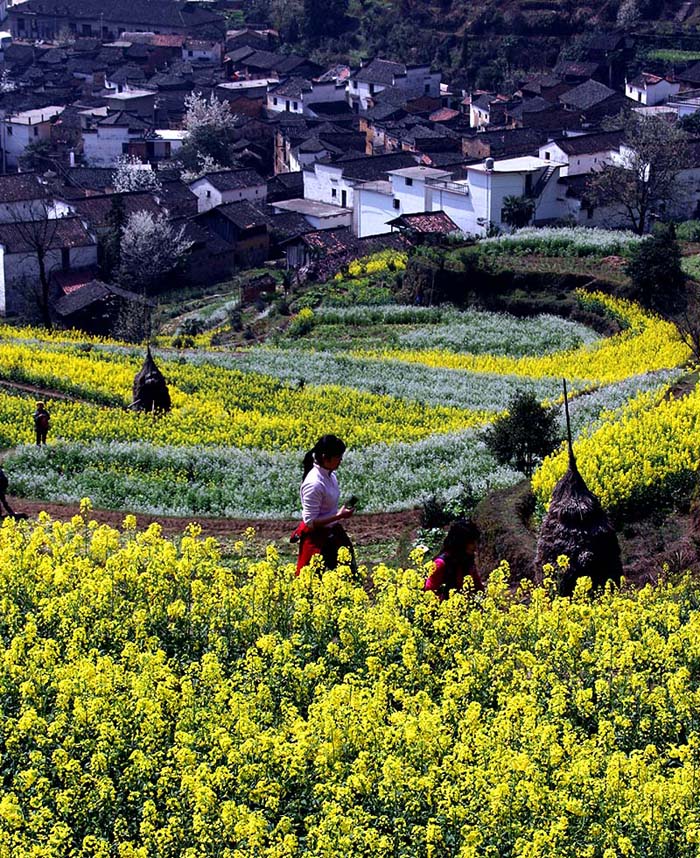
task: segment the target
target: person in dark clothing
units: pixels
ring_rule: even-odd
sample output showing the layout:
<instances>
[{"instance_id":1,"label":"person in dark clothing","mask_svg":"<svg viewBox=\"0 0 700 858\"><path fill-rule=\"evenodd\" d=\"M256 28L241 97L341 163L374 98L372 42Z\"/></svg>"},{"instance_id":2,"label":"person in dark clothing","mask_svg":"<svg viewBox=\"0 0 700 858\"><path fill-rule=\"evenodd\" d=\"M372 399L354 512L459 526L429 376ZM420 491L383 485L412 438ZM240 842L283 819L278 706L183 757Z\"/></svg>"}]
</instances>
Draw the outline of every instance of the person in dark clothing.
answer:
<instances>
[{"instance_id":1,"label":"person in dark clothing","mask_svg":"<svg viewBox=\"0 0 700 858\"><path fill-rule=\"evenodd\" d=\"M37 406L33 416L36 436L36 446L43 444L45 445L50 423L50 416L43 402L37 402Z\"/></svg>"},{"instance_id":2,"label":"person in dark clothing","mask_svg":"<svg viewBox=\"0 0 700 858\"><path fill-rule=\"evenodd\" d=\"M479 539L479 530L473 522L460 518L452 524L445 538L440 552L434 560L435 569L425 581L424 589L433 591L442 602L452 590L462 591L466 579L470 576L475 590L484 591L484 586L475 564L475 554Z\"/></svg>"},{"instance_id":3,"label":"person in dark clothing","mask_svg":"<svg viewBox=\"0 0 700 858\"><path fill-rule=\"evenodd\" d=\"M0 506L5 509L8 515L15 517L16 514L9 504L6 497L6 493L9 485L9 480L1 465L0 468Z\"/></svg>"}]
</instances>

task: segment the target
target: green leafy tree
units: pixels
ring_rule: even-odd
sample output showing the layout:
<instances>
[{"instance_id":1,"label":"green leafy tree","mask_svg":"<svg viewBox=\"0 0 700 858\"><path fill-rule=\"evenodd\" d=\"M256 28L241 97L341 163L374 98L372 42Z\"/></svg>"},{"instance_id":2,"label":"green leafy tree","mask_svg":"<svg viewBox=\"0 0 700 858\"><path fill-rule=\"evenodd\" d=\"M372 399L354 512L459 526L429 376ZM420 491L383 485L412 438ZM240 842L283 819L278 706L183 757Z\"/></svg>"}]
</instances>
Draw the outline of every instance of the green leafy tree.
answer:
<instances>
[{"instance_id":1,"label":"green leafy tree","mask_svg":"<svg viewBox=\"0 0 700 858\"><path fill-rule=\"evenodd\" d=\"M559 435L556 422L556 410L543 407L532 391L519 391L509 401L507 414L495 420L485 433L484 438L487 447L499 464L508 465L522 472L529 480L537 464L555 449L559 441Z\"/></svg>"},{"instance_id":2,"label":"green leafy tree","mask_svg":"<svg viewBox=\"0 0 700 858\"><path fill-rule=\"evenodd\" d=\"M633 247L625 270L631 280L634 291L633 297L646 307L666 317L683 311L687 298L685 283L686 279L681 267L681 253L673 224L658 224L653 233Z\"/></svg>"},{"instance_id":3,"label":"green leafy tree","mask_svg":"<svg viewBox=\"0 0 700 858\"><path fill-rule=\"evenodd\" d=\"M514 230L526 226L531 222L535 208L534 200L524 196L510 195L503 198L502 220Z\"/></svg>"}]
</instances>

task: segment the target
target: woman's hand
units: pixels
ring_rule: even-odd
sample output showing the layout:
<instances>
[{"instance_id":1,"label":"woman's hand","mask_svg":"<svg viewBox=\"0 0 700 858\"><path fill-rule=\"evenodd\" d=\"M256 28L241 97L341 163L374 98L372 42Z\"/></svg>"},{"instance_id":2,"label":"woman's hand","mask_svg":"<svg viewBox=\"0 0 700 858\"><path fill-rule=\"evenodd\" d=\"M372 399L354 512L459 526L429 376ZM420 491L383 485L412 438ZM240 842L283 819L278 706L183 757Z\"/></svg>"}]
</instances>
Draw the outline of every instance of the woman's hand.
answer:
<instances>
[{"instance_id":1,"label":"woman's hand","mask_svg":"<svg viewBox=\"0 0 700 858\"><path fill-rule=\"evenodd\" d=\"M337 515L339 520L351 517L354 513L354 508L349 508L345 506L342 506Z\"/></svg>"}]
</instances>

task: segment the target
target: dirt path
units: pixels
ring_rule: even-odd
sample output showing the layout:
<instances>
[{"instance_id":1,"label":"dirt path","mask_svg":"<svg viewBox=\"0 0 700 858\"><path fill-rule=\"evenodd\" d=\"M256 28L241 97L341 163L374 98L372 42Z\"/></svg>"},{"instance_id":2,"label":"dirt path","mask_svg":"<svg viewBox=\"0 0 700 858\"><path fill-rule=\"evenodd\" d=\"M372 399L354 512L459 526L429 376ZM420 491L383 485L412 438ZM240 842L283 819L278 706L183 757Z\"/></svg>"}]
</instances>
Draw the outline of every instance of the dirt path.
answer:
<instances>
[{"instance_id":1,"label":"dirt path","mask_svg":"<svg viewBox=\"0 0 700 858\"><path fill-rule=\"evenodd\" d=\"M192 516L187 518L150 515L136 513L137 525L140 530L157 521L166 535L179 535L191 521L195 521L200 524L204 535L224 538L237 536L249 527L253 527L261 538L274 540L287 538L298 524L298 520L283 520L212 518ZM400 534L417 529L419 522L419 510L410 510L393 513L357 514L346 525L358 545L393 538ZM55 520L68 520L79 513L79 503L61 504L28 500L9 496L10 502L15 511L25 513L31 518L36 518L40 511L45 511ZM121 526L127 511L92 509L90 518L117 528Z\"/></svg>"}]
</instances>

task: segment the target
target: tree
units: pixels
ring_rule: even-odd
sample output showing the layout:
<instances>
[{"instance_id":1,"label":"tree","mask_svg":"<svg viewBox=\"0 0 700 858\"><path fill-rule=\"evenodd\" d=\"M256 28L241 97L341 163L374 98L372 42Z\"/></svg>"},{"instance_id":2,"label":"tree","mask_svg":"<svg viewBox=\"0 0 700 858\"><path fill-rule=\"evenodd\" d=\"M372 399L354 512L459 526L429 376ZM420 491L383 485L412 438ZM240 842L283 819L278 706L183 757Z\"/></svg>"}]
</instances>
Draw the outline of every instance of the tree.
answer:
<instances>
[{"instance_id":1,"label":"tree","mask_svg":"<svg viewBox=\"0 0 700 858\"><path fill-rule=\"evenodd\" d=\"M175 274L184 262L193 243L184 238L184 227L174 228L163 214L155 217L145 211L141 211L130 215L123 229L120 247L119 282L126 288L143 295L149 295L160 286L166 277Z\"/></svg>"},{"instance_id":2,"label":"tree","mask_svg":"<svg viewBox=\"0 0 700 858\"><path fill-rule=\"evenodd\" d=\"M19 157L21 169L28 172L32 171L43 172L55 168L55 161L52 152L52 147L49 140L41 139L36 139L29 143Z\"/></svg>"},{"instance_id":3,"label":"tree","mask_svg":"<svg viewBox=\"0 0 700 858\"><path fill-rule=\"evenodd\" d=\"M49 330L52 326L50 307L50 281L51 273L58 264L52 251L56 251L55 240L59 225L56 208L49 199L45 199L30 207L17 208L12 226L25 248L25 255L28 260L36 260L38 283L34 282L37 302L43 323Z\"/></svg>"},{"instance_id":4,"label":"tree","mask_svg":"<svg viewBox=\"0 0 700 858\"><path fill-rule=\"evenodd\" d=\"M485 433L484 438L486 446L500 464L509 465L520 471L529 479L538 463L553 451L559 442L555 410L546 408L541 405L532 391L519 391L509 401L507 414L495 420Z\"/></svg>"},{"instance_id":5,"label":"tree","mask_svg":"<svg viewBox=\"0 0 700 858\"><path fill-rule=\"evenodd\" d=\"M161 185L157 175L149 165L142 163L136 156L124 155L116 159L113 181L114 190L118 193L135 192L147 193L161 191Z\"/></svg>"},{"instance_id":6,"label":"tree","mask_svg":"<svg viewBox=\"0 0 700 858\"><path fill-rule=\"evenodd\" d=\"M123 197L116 194L112 199L110 209L106 218L108 229L98 240L100 274L103 279L109 282L120 267L122 232L126 224L126 215Z\"/></svg>"},{"instance_id":7,"label":"tree","mask_svg":"<svg viewBox=\"0 0 700 858\"><path fill-rule=\"evenodd\" d=\"M334 38L340 35L346 28L346 16L349 5L349 0L303 0L303 13L304 31L306 36L312 44L316 44L321 38Z\"/></svg>"},{"instance_id":8,"label":"tree","mask_svg":"<svg viewBox=\"0 0 700 858\"><path fill-rule=\"evenodd\" d=\"M681 267L681 252L676 237L674 224L657 224L652 234L645 238L632 248L629 260L625 267L625 271L631 279L634 291L633 297L646 307L668 318L684 311L687 298L685 283L685 275Z\"/></svg>"},{"instance_id":9,"label":"tree","mask_svg":"<svg viewBox=\"0 0 700 858\"><path fill-rule=\"evenodd\" d=\"M207 159L212 163L225 167L232 166L235 162L233 147L236 134L235 117L226 103L219 100L212 94L208 100L199 93L190 93L185 100L185 113L183 124L188 133L178 156L186 169L191 171L200 169L203 160Z\"/></svg>"},{"instance_id":10,"label":"tree","mask_svg":"<svg viewBox=\"0 0 700 858\"><path fill-rule=\"evenodd\" d=\"M593 202L600 205L612 205L620 209L628 221L631 228L640 235L647 231L651 216L664 216L672 201L678 200L680 192L677 180L679 173L691 164L685 131L660 116L641 117L636 114L631 114L622 120L626 144L622 150L619 163L604 165L601 170L591 175L589 182L589 190Z\"/></svg>"},{"instance_id":11,"label":"tree","mask_svg":"<svg viewBox=\"0 0 700 858\"><path fill-rule=\"evenodd\" d=\"M503 198L503 203L502 218L503 222L510 226L513 230L527 226L531 221L535 207L534 200L524 196L510 195Z\"/></svg>"}]
</instances>

